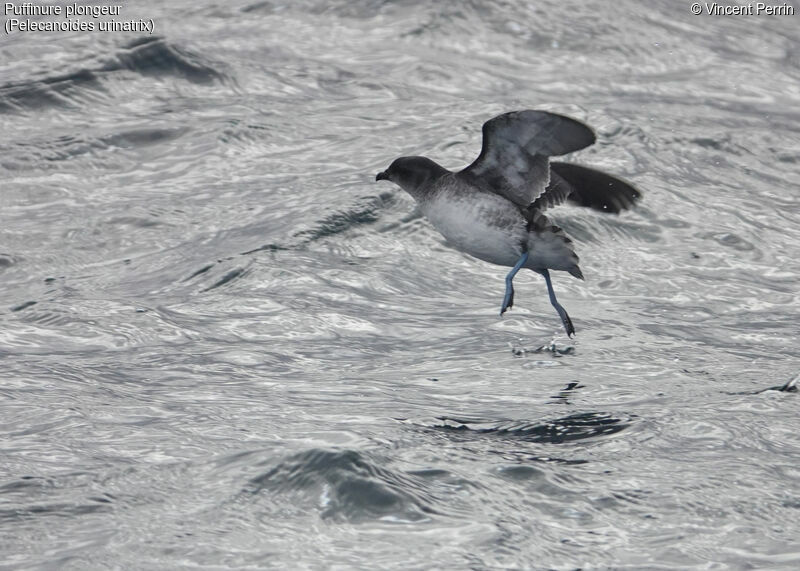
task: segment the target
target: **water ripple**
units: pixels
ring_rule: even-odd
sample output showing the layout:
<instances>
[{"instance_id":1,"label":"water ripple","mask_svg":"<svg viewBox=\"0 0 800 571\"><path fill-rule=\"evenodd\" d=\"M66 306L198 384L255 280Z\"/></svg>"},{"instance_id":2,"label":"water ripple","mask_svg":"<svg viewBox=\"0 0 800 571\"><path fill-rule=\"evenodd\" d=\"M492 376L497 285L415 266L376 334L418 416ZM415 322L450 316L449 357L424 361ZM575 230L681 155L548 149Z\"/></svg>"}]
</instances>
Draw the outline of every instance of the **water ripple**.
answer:
<instances>
[{"instance_id":1,"label":"water ripple","mask_svg":"<svg viewBox=\"0 0 800 571\"><path fill-rule=\"evenodd\" d=\"M404 475L382 467L370 460L368 456L352 450L340 451L310 450L287 459L267 472L251 481L248 491L255 494L265 490L277 494L297 493L314 501L324 518L343 519L356 522L372 519L403 522L425 520L435 511L432 506L432 499L425 492L424 480L412 475Z\"/></svg>"}]
</instances>

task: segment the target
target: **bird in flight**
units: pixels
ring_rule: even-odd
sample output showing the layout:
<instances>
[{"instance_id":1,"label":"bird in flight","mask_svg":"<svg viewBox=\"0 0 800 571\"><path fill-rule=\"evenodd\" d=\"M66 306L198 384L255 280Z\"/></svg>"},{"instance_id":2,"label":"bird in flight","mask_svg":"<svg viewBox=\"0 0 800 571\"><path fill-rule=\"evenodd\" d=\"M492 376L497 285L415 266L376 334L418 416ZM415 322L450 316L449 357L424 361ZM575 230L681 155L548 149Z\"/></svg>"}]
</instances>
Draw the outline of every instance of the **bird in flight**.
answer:
<instances>
[{"instance_id":1,"label":"bird in flight","mask_svg":"<svg viewBox=\"0 0 800 571\"><path fill-rule=\"evenodd\" d=\"M475 161L461 171L453 172L424 156L399 157L384 171L377 174L376 181L387 180L395 183L414 198L425 216L454 248L487 262L512 268L505 278L506 287L500 314L512 307L514 300L513 278L521 268L529 268L544 277L551 303L558 313L569 337L576 332L569 315L556 299L549 270L563 270L580 279L584 279L570 238L544 215L544 211L566 201L611 214L632 207L641 193L625 181L595 169L573 163L551 162L549 157L564 155L590 146L597 140L591 128L576 119L544 111L524 110L501 114L483 124L483 142L481 152Z\"/></svg>"}]
</instances>

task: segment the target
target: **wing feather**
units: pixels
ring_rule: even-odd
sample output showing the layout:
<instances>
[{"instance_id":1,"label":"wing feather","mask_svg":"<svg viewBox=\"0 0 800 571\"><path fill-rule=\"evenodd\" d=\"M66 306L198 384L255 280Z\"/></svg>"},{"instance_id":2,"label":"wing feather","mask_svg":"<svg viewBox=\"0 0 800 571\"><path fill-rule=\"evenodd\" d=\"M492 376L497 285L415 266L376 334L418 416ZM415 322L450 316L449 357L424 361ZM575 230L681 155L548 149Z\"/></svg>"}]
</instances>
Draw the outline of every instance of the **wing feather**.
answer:
<instances>
[{"instance_id":1,"label":"wing feather","mask_svg":"<svg viewBox=\"0 0 800 571\"><path fill-rule=\"evenodd\" d=\"M552 113L541 111L526 110L506 113L487 121L483 126L483 141L481 153L475 161L456 175L482 186L506 198L524 209L542 195L550 182L549 157L569 153L586 147L594 143L595 135L589 127L575 119Z\"/></svg>"},{"instance_id":2,"label":"wing feather","mask_svg":"<svg viewBox=\"0 0 800 571\"><path fill-rule=\"evenodd\" d=\"M554 162L550 164L550 181L545 191L529 206L528 211L536 210L541 211L567 201L574 204L609 213L618 213L623 210L631 208L641 197L641 193L628 182L599 170L573 163Z\"/></svg>"}]
</instances>

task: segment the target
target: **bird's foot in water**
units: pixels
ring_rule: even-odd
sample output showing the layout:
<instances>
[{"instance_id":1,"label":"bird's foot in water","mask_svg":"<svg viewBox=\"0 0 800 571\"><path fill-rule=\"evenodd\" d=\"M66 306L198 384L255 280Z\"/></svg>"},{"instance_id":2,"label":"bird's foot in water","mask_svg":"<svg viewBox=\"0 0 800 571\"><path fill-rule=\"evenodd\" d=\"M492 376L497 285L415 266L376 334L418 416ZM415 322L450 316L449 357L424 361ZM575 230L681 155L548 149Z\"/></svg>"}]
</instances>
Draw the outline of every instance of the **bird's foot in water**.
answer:
<instances>
[{"instance_id":1,"label":"bird's foot in water","mask_svg":"<svg viewBox=\"0 0 800 571\"><path fill-rule=\"evenodd\" d=\"M514 294L513 279L517 273L524 265L527 261L529 256L528 252L524 252L515 265L507 275L505 280L506 286L505 294L502 307L501 308L500 315L502 316L505 311L513 306Z\"/></svg>"},{"instance_id":2,"label":"bird's foot in water","mask_svg":"<svg viewBox=\"0 0 800 571\"><path fill-rule=\"evenodd\" d=\"M501 316L509 309L513 307L514 293L513 287L506 291L500 313Z\"/></svg>"},{"instance_id":3,"label":"bird's foot in water","mask_svg":"<svg viewBox=\"0 0 800 571\"><path fill-rule=\"evenodd\" d=\"M566 311L562 307L557 309L560 316L566 332L570 339L575 333L575 329L569 316Z\"/></svg>"}]
</instances>

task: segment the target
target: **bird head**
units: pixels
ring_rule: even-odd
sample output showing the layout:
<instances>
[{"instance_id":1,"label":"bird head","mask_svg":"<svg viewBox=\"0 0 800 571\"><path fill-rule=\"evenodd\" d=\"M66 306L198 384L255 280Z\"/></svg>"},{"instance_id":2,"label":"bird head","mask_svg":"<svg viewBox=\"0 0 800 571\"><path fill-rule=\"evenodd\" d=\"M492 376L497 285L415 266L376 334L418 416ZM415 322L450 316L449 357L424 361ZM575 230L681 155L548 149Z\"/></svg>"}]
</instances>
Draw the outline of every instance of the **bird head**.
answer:
<instances>
[{"instance_id":1,"label":"bird head","mask_svg":"<svg viewBox=\"0 0 800 571\"><path fill-rule=\"evenodd\" d=\"M396 184L416 198L426 185L449 172L445 169L430 159L420 156L411 156L409 157L401 157L393 161L389 168L376 175L376 181L387 180Z\"/></svg>"}]
</instances>

